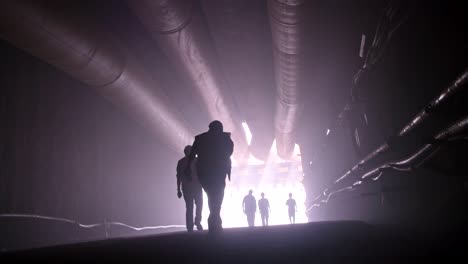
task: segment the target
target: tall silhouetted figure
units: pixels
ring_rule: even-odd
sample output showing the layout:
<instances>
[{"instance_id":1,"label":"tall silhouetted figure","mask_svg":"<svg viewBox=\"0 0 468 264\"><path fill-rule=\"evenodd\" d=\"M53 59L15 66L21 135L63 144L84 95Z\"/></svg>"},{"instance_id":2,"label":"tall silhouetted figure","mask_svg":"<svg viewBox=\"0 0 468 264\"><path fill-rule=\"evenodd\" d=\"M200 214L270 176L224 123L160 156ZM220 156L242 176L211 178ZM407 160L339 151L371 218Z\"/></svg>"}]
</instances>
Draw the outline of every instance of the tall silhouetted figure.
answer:
<instances>
[{"instance_id":1,"label":"tall silhouetted figure","mask_svg":"<svg viewBox=\"0 0 468 264\"><path fill-rule=\"evenodd\" d=\"M265 195L262 191L261 196L262 198L258 201L258 205L261 216L263 226L268 226L269 214L271 211L268 199L264 198Z\"/></svg>"},{"instance_id":2,"label":"tall silhouetted figure","mask_svg":"<svg viewBox=\"0 0 468 264\"><path fill-rule=\"evenodd\" d=\"M232 155L234 145L230 137L230 133L223 132L223 126L221 122L216 120L209 124L209 131L196 136L188 159L190 163L197 155L197 161L196 168L199 180L208 197L208 205L210 210L210 214L208 220L209 232L217 232L222 230L222 221L220 215L221 207L224 195L225 183L226 174L230 180L231 163L230 156ZM191 171L190 166L186 166L186 170Z\"/></svg>"},{"instance_id":3,"label":"tall silhouetted figure","mask_svg":"<svg viewBox=\"0 0 468 264\"><path fill-rule=\"evenodd\" d=\"M179 160L177 166L177 195L179 199L182 197L182 193L185 201L186 207L186 225L188 232L193 232L194 222L193 216L194 202L196 206L195 225L199 231L203 230L201 223L203 203L203 193L201 184L199 182L195 167L196 165L197 159L192 160L190 165L193 169L191 170L191 174L186 174L185 168L187 167L188 163L189 156L191 151L191 146L189 145L184 148L185 157ZM182 187L182 191L181 193L181 185Z\"/></svg>"},{"instance_id":4,"label":"tall silhouetted figure","mask_svg":"<svg viewBox=\"0 0 468 264\"><path fill-rule=\"evenodd\" d=\"M295 212L297 211L297 207L296 202L292 197L292 193L289 193L289 198L286 202L286 204L288 207L289 219L291 224L294 224L295 222Z\"/></svg>"},{"instance_id":5,"label":"tall silhouetted figure","mask_svg":"<svg viewBox=\"0 0 468 264\"><path fill-rule=\"evenodd\" d=\"M244 197L242 205L243 207L243 212L246 214L247 218L248 225L249 227L253 227L255 222L255 215L257 207L256 204L256 200L254 196L252 195L253 191L251 190L249 190L249 194Z\"/></svg>"}]
</instances>

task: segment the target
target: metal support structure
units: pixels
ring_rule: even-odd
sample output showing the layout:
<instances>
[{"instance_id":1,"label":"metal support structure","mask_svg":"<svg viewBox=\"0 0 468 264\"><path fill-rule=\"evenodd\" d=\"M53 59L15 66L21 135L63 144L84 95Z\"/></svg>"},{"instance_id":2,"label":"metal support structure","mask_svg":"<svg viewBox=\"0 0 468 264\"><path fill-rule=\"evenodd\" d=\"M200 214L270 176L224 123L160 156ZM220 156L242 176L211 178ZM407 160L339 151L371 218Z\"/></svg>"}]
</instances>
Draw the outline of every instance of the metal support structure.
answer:
<instances>
[{"instance_id":1,"label":"metal support structure","mask_svg":"<svg viewBox=\"0 0 468 264\"><path fill-rule=\"evenodd\" d=\"M330 186L323 191L322 195L317 197L308 210L318 206L322 203L327 202L331 196L344 191L354 190L355 187L362 184L365 180L372 179L377 180L382 174L385 169L410 170L415 164L419 165L425 161L438 149L438 145L434 143L425 144L412 155L404 159L396 161L382 160L383 156L389 152L392 148L393 143L385 142L340 177ZM466 69L453 83L443 90L441 94L429 104L432 107L427 107L420 111L399 133L395 140L398 140L409 134L440 107L448 103L454 94L465 88L468 76L468 69ZM454 136L457 136L468 127L468 117L465 117L451 126L445 129L438 134L434 136L433 142L440 142L449 139ZM351 186L347 186L351 180L354 182ZM374 165L376 163L381 165Z\"/></svg>"}]
</instances>

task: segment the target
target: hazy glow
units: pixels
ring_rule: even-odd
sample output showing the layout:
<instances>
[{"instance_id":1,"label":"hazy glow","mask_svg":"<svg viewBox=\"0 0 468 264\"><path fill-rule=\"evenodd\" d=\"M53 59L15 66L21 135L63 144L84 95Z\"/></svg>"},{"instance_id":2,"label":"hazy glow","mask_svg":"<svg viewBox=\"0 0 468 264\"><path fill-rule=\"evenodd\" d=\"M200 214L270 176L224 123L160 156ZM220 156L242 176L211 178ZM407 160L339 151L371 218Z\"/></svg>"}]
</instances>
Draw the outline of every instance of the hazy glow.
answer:
<instances>
[{"instance_id":1,"label":"hazy glow","mask_svg":"<svg viewBox=\"0 0 468 264\"><path fill-rule=\"evenodd\" d=\"M256 158L251 154L250 153L247 161L247 165L261 165L265 164L265 162ZM235 168L239 166L239 164L235 158L231 157L231 164L233 168Z\"/></svg>"},{"instance_id":2,"label":"hazy glow","mask_svg":"<svg viewBox=\"0 0 468 264\"><path fill-rule=\"evenodd\" d=\"M256 158L251 154L249 154L248 163L248 165L260 165L265 164L265 162Z\"/></svg>"},{"instance_id":3,"label":"hazy glow","mask_svg":"<svg viewBox=\"0 0 468 264\"><path fill-rule=\"evenodd\" d=\"M327 129L326 135L328 136L330 132L330 129Z\"/></svg>"},{"instance_id":4,"label":"hazy glow","mask_svg":"<svg viewBox=\"0 0 468 264\"><path fill-rule=\"evenodd\" d=\"M296 223L303 223L308 222L305 205L306 195L304 187L302 183L303 175L300 156L299 146L295 145L293 157L291 161L285 161L278 156L276 150L276 141L274 141L271 148L269 156L266 162L261 161L250 155L248 165L243 167L238 166L233 158L233 167L232 182L227 181L221 214L224 228L235 227L247 227L247 222L246 217L242 210L242 202L244 197L251 188L254 191L254 195L257 201L261 198L260 194L264 191L265 197L270 201L271 212L269 218L270 225L276 225L289 224L288 212L286 202L289 192L293 193L293 197L296 201L298 209L296 213ZM203 214L203 223L205 226L209 213L207 206L207 199L205 194L205 208ZM261 226L261 219L258 209L255 220L255 226Z\"/></svg>"},{"instance_id":5,"label":"hazy glow","mask_svg":"<svg viewBox=\"0 0 468 264\"><path fill-rule=\"evenodd\" d=\"M242 122L242 126L244 130L246 137L248 145L250 145L252 139L252 135L250 130L246 122Z\"/></svg>"},{"instance_id":6,"label":"hazy glow","mask_svg":"<svg viewBox=\"0 0 468 264\"><path fill-rule=\"evenodd\" d=\"M238 163L235 158L231 157L231 166L233 167L237 167L238 165Z\"/></svg>"}]
</instances>

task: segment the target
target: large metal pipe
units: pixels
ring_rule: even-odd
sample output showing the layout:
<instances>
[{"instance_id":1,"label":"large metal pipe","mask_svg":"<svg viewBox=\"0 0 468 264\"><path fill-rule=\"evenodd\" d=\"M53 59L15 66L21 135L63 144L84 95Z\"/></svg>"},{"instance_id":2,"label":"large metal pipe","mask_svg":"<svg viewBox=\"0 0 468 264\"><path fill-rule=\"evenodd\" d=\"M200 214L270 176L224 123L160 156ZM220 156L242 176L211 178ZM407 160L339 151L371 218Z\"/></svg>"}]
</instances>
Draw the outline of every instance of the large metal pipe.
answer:
<instances>
[{"instance_id":1,"label":"large metal pipe","mask_svg":"<svg viewBox=\"0 0 468 264\"><path fill-rule=\"evenodd\" d=\"M456 79L456 80L441 92L439 96L434 99L423 109L404 127L399 131L397 139L400 137L405 136L412 131L425 120L440 107L448 103L453 96L464 88L465 88L468 80L468 69L465 69ZM388 142L384 142L383 144L369 154L357 164L334 182L339 183L360 168L368 165L372 161L376 159L383 154L389 151L390 147Z\"/></svg>"},{"instance_id":2,"label":"large metal pipe","mask_svg":"<svg viewBox=\"0 0 468 264\"><path fill-rule=\"evenodd\" d=\"M392 144L385 142L350 169L323 191L323 194L316 198L316 202L308 209L319 206L322 201L327 201L331 196L341 192L353 189L355 185L360 185L362 181L378 174L385 168L404 170L409 168L417 161L421 158L425 158L437 147L430 144L425 145L411 156L404 160L393 162L388 162L388 157L391 157ZM466 88L468 77L468 71L466 68L456 79L456 80L442 91L439 96L432 100L431 103L422 110L403 128L399 132L397 137L395 137L395 141L401 145L410 145L418 142L408 142L408 140L414 141L413 138L405 138L409 133L414 131L420 124L441 107L449 103L455 94ZM434 138L436 140L445 140L465 130L468 126L468 117L465 117L451 126L437 134ZM346 186L351 182L356 182L351 186ZM381 164L376 166L376 163ZM358 181L355 180L359 177Z\"/></svg>"},{"instance_id":3,"label":"large metal pipe","mask_svg":"<svg viewBox=\"0 0 468 264\"><path fill-rule=\"evenodd\" d=\"M165 95L132 57L124 54L115 48L115 44L109 41L103 42L92 30L92 26L86 25L86 20L66 15L61 9L58 13L50 8L45 8L45 4L38 1L2 1L0 8L0 37L8 41L19 48L65 72L76 79L95 88L99 92L115 104L124 109L132 116L154 132L163 142L167 142L169 147L179 152L187 144L191 142L193 135L185 124L179 113L171 109L169 102Z\"/></svg>"},{"instance_id":4,"label":"large metal pipe","mask_svg":"<svg viewBox=\"0 0 468 264\"><path fill-rule=\"evenodd\" d=\"M387 164L387 167L402 170L408 170L412 168L416 165L418 165L425 161L432 156L431 153L436 152L439 147L439 142L447 142L452 140L452 137L456 137L462 135L466 135L466 131L468 128L468 116L465 117L456 122L449 127L443 130L437 134L434 138L433 143L427 144L414 154L406 159L396 162ZM365 179L364 175L362 178Z\"/></svg>"},{"instance_id":5,"label":"large metal pipe","mask_svg":"<svg viewBox=\"0 0 468 264\"><path fill-rule=\"evenodd\" d=\"M246 138L241 124L242 120L239 116L238 110L233 97L229 95L230 90L227 82L223 76L223 72L216 62L216 52L202 15L194 1L184 0L144 0L136 1L128 0L127 3L150 33L153 38L173 62L188 78L196 89L211 118L222 121L226 130L231 132L235 143L235 150L234 155L237 160L246 160L248 149Z\"/></svg>"},{"instance_id":6,"label":"large metal pipe","mask_svg":"<svg viewBox=\"0 0 468 264\"><path fill-rule=\"evenodd\" d=\"M335 188L326 189L322 194L315 198L312 205L306 210L308 211L327 203L332 197L344 192L353 191L360 186L366 181L373 180L378 180L385 171L390 169L404 171L409 171L427 161L432 155L439 148L438 144L434 144L430 143L423 146L406 158L400 159L396 161L388 161L371 169L368 169L361 173L356 181L350 185L346 186L334 186ZM454 137L460 136L460 134L466 134L468 127L468 116L464 117L443 130L433 137L435 143L439 141L443 142L447 141Z\"/></svg>"},{"instance_id":7,"label":"large metal pipe","mask_svg":"<svg viewBox=\"0 0 468 264\"><path fill-rule=\"evenodd\" d=\"M385 170L391 169L403 171L411 171L413 168L418 167L429 159L439 148L439 144L430 143L425 145L408 157L397 161L393 161L385 163L370 170L363 174L354 184L329 193L320 203L325 203L329 201L331 197L344 191L354 190L357 186L361 185L364 181L372 179L373 180L377 180ZM465 134L468 127L468 116L466 116L450 126L441 131L435 136L433 138L435 142L445 142L449 140L453 137L458 136L462 133ZM317 203L308 209L319 206L319 204Z\"/></svg>"},{"instance_id":8,"label":"large metal pipe","mask_svg":"<svg viewBox=\"0 0 468 264\"><path fill-rule=\"evenodd\" d=\"M421 123L442 105L452 98L456 94L467 84L468 80L468 69L465 69L463 73L451 84L436 98L434 99L423 109L403 128L400 130L399 135L401 136L405 134Z\"/></svg>"},{"instance_id":9,"label":"large metal pipe","mask_svg":"<svg viewBox=\"0 0 468 264\"><path fill-rule=\"evenodd\" d=\"M275 121L275 132L278 155L285 159L289 159L293 152L296 139L296 132L302 107L300 97L302 61L302 23L304 18L302 13L304 0L268 0L268 7L270 18L270 23L273 40L275 76L277 91Z\"/></svg>"}]
</instances>

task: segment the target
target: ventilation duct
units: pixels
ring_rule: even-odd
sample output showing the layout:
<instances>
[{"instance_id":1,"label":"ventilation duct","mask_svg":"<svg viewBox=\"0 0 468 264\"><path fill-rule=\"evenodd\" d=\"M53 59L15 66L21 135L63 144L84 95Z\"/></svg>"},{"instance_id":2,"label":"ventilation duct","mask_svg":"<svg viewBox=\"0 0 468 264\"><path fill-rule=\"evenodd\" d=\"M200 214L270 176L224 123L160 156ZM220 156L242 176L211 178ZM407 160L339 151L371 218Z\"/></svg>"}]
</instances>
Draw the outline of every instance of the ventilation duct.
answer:
<instances>
[{"instance_id":1,"label":"ventilation duct","mask_svg":"<svg viewBox=\"0 0 468 264\"><path fill-rule=\"evenodd\" d=\"M225 130L231 132L235 147L234 155L237 161L245 161L248 151L246 137L241 126L242 120L239 116L239 111L233 98L230 94L230 90L227 82L223 76L223 72L218 65L214 46L199 8L194 1L182 0L147 0L133 1L129 0L127 3L150 33L153 38L179 70L187 76L191 84L197 91L211 118L223 122Z\"/></svg>"},{"instance_id":2,"label":"ventilation duct","mask_svg":"<svg viewBox=\"0 0 468 264\"><path fill-rule=\"evenodd\" d=\"M155 83L133 59L115 48L115 44L108 40L104 42L93 33L90 26L86 25L86 21L63 13L63 11L57 12L50 8L45 8L45 4L38 1L2 1L0 11L0 37L8 41L17 47L63 71L74 78L93 87L112 102L125 110L132 116L152 131L171 148L179 152L184 146L192 141L193 135L185 124L179 114L171 109L168 99Z\"/></svg>"},{"instance_id":3,"label":"ventilation duct","mask_svg":"<svg viewBox=\"0 0 468 264\"><path fill-rule=\"evenodd\" d=\"M275 120L275 133L278 155L284 159L289 159L293 152L296 139L296 132L302 107L300 99L302 60L302 28L303 16L302 12L304 1L300 0L268 0L268 6L273 43L274 66L275 70L275 78L277 91Z\"/></svg>"}]
</instances>

